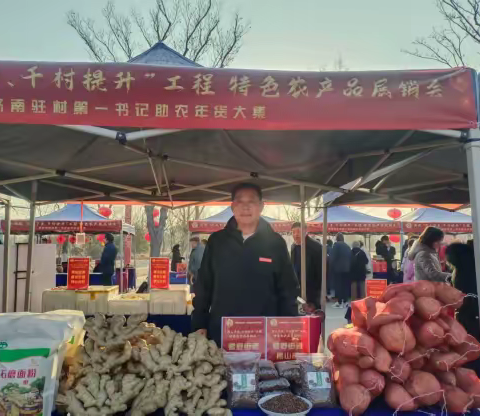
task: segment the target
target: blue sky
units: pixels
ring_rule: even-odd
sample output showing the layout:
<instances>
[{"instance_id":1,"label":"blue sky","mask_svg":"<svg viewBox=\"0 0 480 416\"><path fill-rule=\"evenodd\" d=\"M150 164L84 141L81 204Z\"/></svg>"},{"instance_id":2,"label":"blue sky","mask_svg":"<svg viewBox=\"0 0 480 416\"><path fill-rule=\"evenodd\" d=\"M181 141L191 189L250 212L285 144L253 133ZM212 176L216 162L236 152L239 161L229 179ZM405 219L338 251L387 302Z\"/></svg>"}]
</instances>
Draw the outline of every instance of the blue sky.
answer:
<instances>
[{"instance_id":1,"label":"blue sky","mask_svg":"<svg viewBox=\"0 0 480 416\"><path fill-rule=\"evenodd\" d=\"M439 67L433 62L420 60L402 53L401 48L408 48L414 37L429 34L432 26L443 24L432 0L295 0L224 0L224 10L238 8L245 17L250 19L252 28L244 41L244 46L232 66L248 68L311 70L330 67L340 55L348 68L354 70L424 68ZM65 13L72 8L87 16L98 17L107 0L0 0L0 59L7 60L86 61L89 57L83 44L76 34L66 23ZM148 8L149 0L115 0L119 10L128 10L134 5Z\"/></svg>"}]
</instances>

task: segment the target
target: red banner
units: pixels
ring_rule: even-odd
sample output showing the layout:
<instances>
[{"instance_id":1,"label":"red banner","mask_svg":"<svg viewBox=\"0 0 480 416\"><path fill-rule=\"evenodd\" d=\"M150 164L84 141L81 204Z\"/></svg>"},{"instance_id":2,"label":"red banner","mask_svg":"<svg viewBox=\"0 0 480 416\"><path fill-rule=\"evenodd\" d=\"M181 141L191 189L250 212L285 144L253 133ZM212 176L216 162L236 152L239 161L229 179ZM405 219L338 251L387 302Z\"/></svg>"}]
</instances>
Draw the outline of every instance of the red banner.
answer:
<instances>
[{"instance_id":1,"label":"red banner","mask_svg":"<svg viewBox=\"0 0 480 416\"><path fill-rule=\"evenodd\" d=\"M357 233L361 234L366 233L399 233L401 227L399 222L387 222L383 223L379 222L369 223L360 223L356 222L350 223L328 223L328 233L335 233L339 232L350 233ZM307 231L313 233L319 233L323 232L323 223L318 223L307 223Z\"/></svg>"},{"instance_id":2,"label":"red banner","mask_svg":"<svg viewBox=\"0 0 480 416\"><path fill-rule=\"evenodd\" d=\"M227 224L223 222L216 222L197 220L190 220L189 223L189 231L197 233L211 233L222 230ZM291 227L294 222L282 221L277 222L268 222L274 231L278 233L287 233L291 232Z\"/></svg>"},{"instance_id":3,"label":"red banner","mask_svg":"<svg viewBox=\"0 0 480 416\"><path fill-rule=\"evenodd\" d=\"M0 67L0 123L60 124L172 128L189 129L332 130L444 129L475 128L477 119L472 70L462 68L426 71L347 72L301 72L149 66L133 64L60 63L31 62L1 62Z\"/></svg>"},{"instance_id":4,"label":"red banner","mask_svg":"<svg viewBox=\"0 0 480 416\"><path fill-rule=\"evenodd\" d=\"M266 326L264 317L222 317L222 348L226 351L230 352L249 351L258 352L262 354L262 358L265 358L265 346Z\"/></svg>"},{"instance_id":5,"label":"red banner","mask_svg":"<svg viewBox=\"0 0 480 416\"><path fill-rule=\"evenodd\" d=\"M439 228L447 234L472 234L473 232L471 223L429 223L412 222L408 223L404 223L404 232L407 233L411 233L411 232L419 234L423 232L425 228L431 226Z\"/></svg>"},{"instance_id":6,"label":"red banner","mask_svg":"<svg viewBox=\"0 0 480 416\"><path fill-rule=\"evenodd\" d=\"M77 233L80 232L80 221L37 221L35 224L35 231L38 233L50 233L73 232ZM89 221L83 222L83 232L87 233L102 232L120 232L122 229L122 220L109 220L107 221ZM21 233L23 232L28 233L29 229L29 220L11 220L11 233ZM2 230L5 230L5 222L1 221Z\"/></svg>"},{"instance_id":7,"label":"red banner","mask_svg":"<svg viewBox=\"0 0 480 416\"><path fill-rule=\"evenodd\" d=\"M67 290L77 290L88 289L89 283L89 276L90 258L74 258L70 257L68 260L67 279Z\"/></svg>"},{"instance_id":8,"label":"red banner","mask_svg":"<svg viewBox=\"0 0 480 416\"><path fill-rule=\"evenodd\" d=\"M150 260L151 289L168 289L169 287L170 259L166 258L159 257L155 258L151 257Z\"/></svg>"},{"instance_id":9,"label":"red banner","mask_svg":"<svg viewBox=\"0 0 480 416\"><path fill-rule=\"evenodd\" d=\"M387 287L387 280L385 279L369 279L365 281L366 287L366 296L368 297L372 297L376 299L380 298L384 291Z\"/></svg>"}]
</instances>

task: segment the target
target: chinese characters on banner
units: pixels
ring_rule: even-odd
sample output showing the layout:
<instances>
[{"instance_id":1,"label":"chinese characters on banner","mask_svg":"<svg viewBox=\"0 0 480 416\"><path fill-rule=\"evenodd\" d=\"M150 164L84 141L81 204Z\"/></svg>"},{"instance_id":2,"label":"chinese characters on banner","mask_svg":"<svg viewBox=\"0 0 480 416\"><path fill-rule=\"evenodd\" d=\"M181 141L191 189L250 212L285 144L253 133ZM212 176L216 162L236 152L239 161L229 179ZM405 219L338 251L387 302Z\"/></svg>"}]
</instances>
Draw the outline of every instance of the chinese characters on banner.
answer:
<instances>
[{"instance_id":1,"label":"chinese characters on banner","mask_svg":"<svg viewBox=\"0 0 480 416\"><path fill-rule=\"evenodd\" d=\"M368 297L372 297L376 299L380 298L380 297L384 291L387 287L387 280L385 279L369 279L365 281L366 287L366 296Z\"/></svg>"},{"instance_id":2,"label":"chinese characters on banner","mask_svg":"<svg viewBox=\"0 0 480 416\"><path fill-rule=\"evenodd\" d=\"M0 66L0 123L60 124L203 129L317 130L338 129L448 129L474 127L477 120L472 70L463 68L428 71L348 72L297 72L175 67L161 67L133 64L55 63L2 62Z\"/></svg>"},{"instance_id":3,"label":"chinese characters on banner","mask_svg":"<svg viewBox=\"0 0 480 416\"><path fill-rule=\"evenodd\" d=\"M245 351L258 352L262 354L262 358L265 358L266 336L266 325L264 317L222 317L222 347L225 351L234 352L241 352Z\"/></svg>"},{"instance_id":4,"label":"chinese characters on banner","mask_svg":"<svg viewBox=\"0 0 480 416\"><path fill-rule=\"evenodd\" d=\"M150 257L150 265L151 287L153 289L168 289L169 287L170 259L161 257Z\"/></svg>"},{"instance_id":5,"label":"chinese characters on banner","mask_svg":"<svg viewBox=\"0 0 480 416\"><path fill-rule=\"evenodd\" d=\"M90 262L90 258L74 258L70 257L68 260L67 281L67 290L73 290L88 289L89 284Z\"/></svg>"},{"instance_id":6,"label":"chinese characters on banner","mask_svg":"<svg viewBox=\"0 0 480 416\"><path fill-rule=\"evenodd\" d=\"M315 316L303 317L222 317L222 348L227 351L232 352L247 351L260 352L262 357L274 361L293 360L296 353L302 353L317 352L320 336L320 317Z\"/></svg>"},{"instance_id":7,"label":"chinese characters on banner","mask_svg":"<svg viewBox=\"0 0 480 416\"><path fill-rule=\"evenodd\" d=\"M36 232L73 232L77 233L80 232L80 221L36 221L35 226ZM92 232L119 232L122 228L122 220L108 220L104 221L83 221L83 232L87 233ZM27 231L29 230L29 221L21 220L13 220L11 223L11 228L12 232ZM3 229L5 228L5 224L3 220L1 223Z\"/></svg>"}]
</instances>

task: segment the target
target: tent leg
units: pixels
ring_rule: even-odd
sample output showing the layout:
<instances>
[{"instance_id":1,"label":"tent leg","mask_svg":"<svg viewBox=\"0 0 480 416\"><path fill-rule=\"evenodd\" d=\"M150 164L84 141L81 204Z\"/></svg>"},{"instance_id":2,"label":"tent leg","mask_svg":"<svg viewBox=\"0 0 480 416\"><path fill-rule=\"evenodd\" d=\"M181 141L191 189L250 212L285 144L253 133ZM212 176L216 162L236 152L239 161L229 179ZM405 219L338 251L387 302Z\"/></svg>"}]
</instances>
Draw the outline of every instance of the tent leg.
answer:
<instances>
[{"instance_id":1,"label":"tent leg","mask_svg":"<svg viewBox=\"0 0 480 416\"><path fill-rule=\"evenodd\" d=\"M327 207L323 207L323 214L322 247L322 271L321 294L321 308L324 313L324 317L323 321L321 325L321 337L320 352L323 352L325 348L326 334L326 330L325 326L326 322L326 316L327 276L327 244L328 230Z\"/></svg>"},{"instance_id":2,"label":"tent leg","mask_svg":"<svg viewBox=\"0 0 480 416\"><path fill-rule=\"evenodd\" d=\"M33 251L34 247L35 227L35 204L37 196L37 191L38 185L37 181L33 181L31 188L30 218L29 229L28 247L27 258L27 269L25 289L24 310L26 312L30 311L31 284L32 270Z\"/></svg>"},{"instance_id":3,"label":"tent leg","mask_svg":"<svg viewBox=\"0 0 480 416\"><path fill-rule=\"evenodd\" d=\"M4 313L8 312L9 290L9 274L10 242L11 220L11 203L10 199L5 201L5 215L4 222L5 220L4 238L3 245L4 249L3 256L4 256L3 263L3 281L2 312Z\"/></svg>"},{"instance_id":4,"label":"tent leg","mask_svg":"<svg viewBox=\"0 0 480 416\"><path fill-rule=\"evenodd\" d=\"M123 231L121 231L120 234L120 293L124 293L123 292L126 288L123 287L123 279L124 259L124 240ZM128 281L128 276L127 278L127 283Z\"/></svg>"},{"instance_id":5,"label":"tent leg","mask_svg":"<svg viewBox=\"0 0 480 416\"><path fill-rule=\"evenodd\" d=\"M480 287L480 206L480 141L468 143L466 146L466 150L468 173L468 179L470 195L472 222L472 227L474 238L474 250L476 270L477 287ZM480 296L478 299L480 305Z\"/></svg>"},{"instance_id":6,"label":"tent leg","mask_svg":"<svg viewBox=\"0 0 480 416\"><path fill-rule=\"evenodd\" d=\"M305 242L306 236L305 213L305 186L300 184L301 213L301 297L305 300L307 299L306 280L306 249Z\"/></svg>"}]
</instances>

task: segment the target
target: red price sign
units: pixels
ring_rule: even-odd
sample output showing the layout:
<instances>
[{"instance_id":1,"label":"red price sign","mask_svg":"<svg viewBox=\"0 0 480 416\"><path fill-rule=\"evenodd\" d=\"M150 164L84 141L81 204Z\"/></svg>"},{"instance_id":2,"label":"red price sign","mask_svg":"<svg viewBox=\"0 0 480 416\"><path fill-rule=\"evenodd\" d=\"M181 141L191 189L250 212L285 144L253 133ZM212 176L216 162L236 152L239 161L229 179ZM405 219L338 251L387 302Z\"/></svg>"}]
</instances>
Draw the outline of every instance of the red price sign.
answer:
<instances>
[{"instance_id":1,"label":"red price sign","mask_svg":"<svg viewBox=\"0 0 480 416\"><path fill-rule=\"evenodd\" d=\"M267 320L267 359L273 361L282 361L295 359L295 353L306 353L310 352L310 322L308 317L269 317Z\"/></svg>"},{"instance_id":2,"label":"red price sign","mask_svg":"<svg viewBox=\"0 0 480 416\"><path fill-rule=\"evenodd\" d=\"M377 299L382 295L384 291L387 287L387 280L385 279L370 279L365 281L366 283L366 296L368 297L372 297L376 299Z\"/></svg>"},{"instance_id":3,"label":"red price sign","mask_svg":"<svg viewBox=\"0 0 480 416\"><path fill-rule=\"evenodd\" d=\"M177 270L175 270L179 273L185 273L187 270L187 264L185 263L177 263Z\"/></svg>"},{"instance_id":4,"label":"red price sign","mask_svg":"<svg viewBox=\"0 0 480 416\"><path fill-rule=\"evenodd\" d=\"M262 358L265 358L265 322L266 318L262 317L222 317L222 346L225 351L232 352L237 352L250 351L262 353Z\"/></svg>"},{"instance_id":5,"label":"red price sign","mask_svg":"<svg viewBox=\"0 0 480 416\"><path fill-rule=\"evenodd\" d=\"M67 290L73 290L88 289L89 283L89 274L90 258L68 258L67 284Z\"/></svg>"},{"instance_id":6,"label":"red price sign","mask_svg":"<svg viewBox=\"0 0 480 416\"><path fill-rule=\"evenodd\" d=\"M170 262L169 258L156 257L154 258L150 258L150 264L151 286L152 289L169 289L169 282Z\"/></svg>"}]
</instances>

